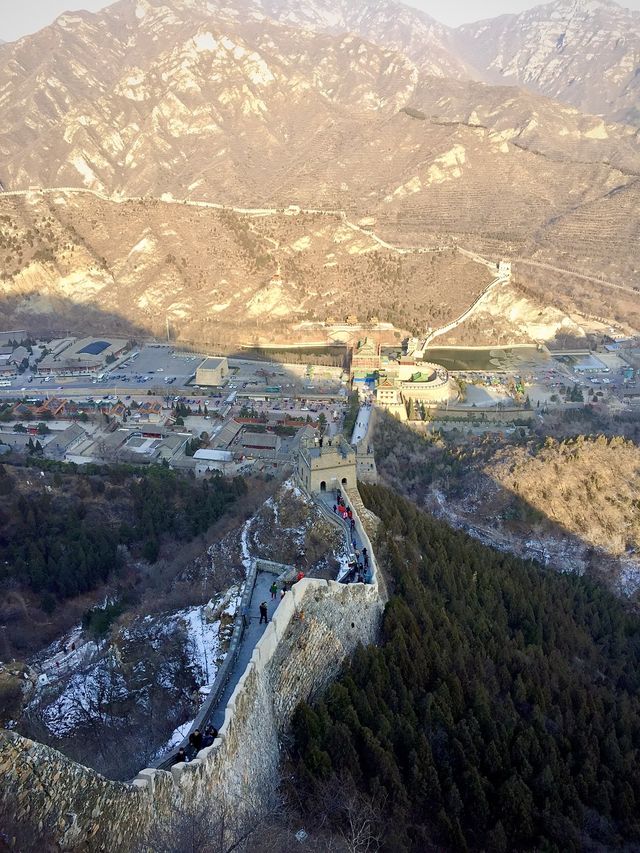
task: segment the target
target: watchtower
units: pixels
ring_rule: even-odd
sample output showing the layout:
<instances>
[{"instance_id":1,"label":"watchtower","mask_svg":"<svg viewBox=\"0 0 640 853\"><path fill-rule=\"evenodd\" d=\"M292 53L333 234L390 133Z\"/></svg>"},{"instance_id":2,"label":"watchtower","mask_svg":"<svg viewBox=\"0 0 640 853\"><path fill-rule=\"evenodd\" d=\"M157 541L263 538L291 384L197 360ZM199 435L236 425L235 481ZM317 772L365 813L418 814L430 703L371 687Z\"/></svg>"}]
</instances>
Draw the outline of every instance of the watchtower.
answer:
<instances>
[{"instance_id":1,"label":"watchtower","mask_svg":"<svg viewBox=\"0 0 640 853\"><path fill-rule=\"evenodd\" d=\"M302 483L309 492L325 492L343 486L350 488L356 488L356 451L341 435L331 438L317 439L304 439L300 448L298 463L298 475Z\"/></svg>"}]
</instances>

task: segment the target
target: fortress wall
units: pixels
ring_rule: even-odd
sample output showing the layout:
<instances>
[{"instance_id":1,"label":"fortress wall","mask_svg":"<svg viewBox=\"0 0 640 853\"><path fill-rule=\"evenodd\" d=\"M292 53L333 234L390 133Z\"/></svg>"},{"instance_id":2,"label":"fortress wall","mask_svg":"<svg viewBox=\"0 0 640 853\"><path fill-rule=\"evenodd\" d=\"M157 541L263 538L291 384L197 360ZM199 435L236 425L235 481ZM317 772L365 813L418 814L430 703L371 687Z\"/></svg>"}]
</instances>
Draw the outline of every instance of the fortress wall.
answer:
<instances>
[{"instance_id":1,"label":"fortress wall","mask_svg":"<svg viewBox=\"0 0 640 853\"><path fill-rule=\"evenodd\" d=\"M49 748L8 732L0 739L0 769L4 790L17 797L19 817L28 819L31 825L52 830L62 848L123 853L132 850L152 823L162 829L173 809L184 803L225 801L238 807L259 805L276 792L280 757L279 738L288 728L299 701L312 699L327 687L359 643L372 643L376 638L384 604L378 589L375 559L371 550L375 583L344 585L323 580L303 579L286 594L227 705L224 724L214 745L201 751L195 761L174 766L170 772L152 769L142 771L132 785L109 781ZM352 500L356 513L360 504Z\"/></svg>"},{"instance_id":2,"label":"fortress wall","mask_svg":"<svg viewBox=\"0 0 640 853\"><path fill-rule=\"evenodd\" d=\"M279 739L288 729L294 711L300 701L314 699L328 686L338 673L345 658L351 655L359 643L368 644L376 640L383 605L374 587L304 579L295 585L282 601L274 617L254 651L251 662L232 695L216 743L198 754L198 760L172 768L174 782L190 800L213 795L254 808L276 793L280 756ZM153 775L166 774L161 771L152 771Z\"/></svg>"},{"instance_id":3,"label":"fortress wall","mask_svg":"<svg viewBox=\"0 0 640 853\"><path fill-rule=\"evenodd\" d=\"M76 763L51 748L3 730L0 740L0 796L11 795L11 808L16 798L18 803L17 818L26 821L38 834L54 836L64 849L72 848L79 841L88 841L91 850L102 849L100 845L107 828L114 850L127 850L132 826L147 825L150 817L148 796L137 787L107 780L92 770Z\"/></svg>"}]
</instances>

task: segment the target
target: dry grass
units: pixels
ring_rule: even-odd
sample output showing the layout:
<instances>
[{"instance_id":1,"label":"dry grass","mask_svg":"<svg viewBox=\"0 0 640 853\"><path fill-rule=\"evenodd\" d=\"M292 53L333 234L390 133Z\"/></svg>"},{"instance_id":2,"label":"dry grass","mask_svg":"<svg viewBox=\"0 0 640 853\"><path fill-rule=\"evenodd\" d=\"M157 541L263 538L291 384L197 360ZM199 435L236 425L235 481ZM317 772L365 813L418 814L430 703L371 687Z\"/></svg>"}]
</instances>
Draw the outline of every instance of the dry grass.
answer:
<instances>
[{"instance_id":1,"label":"dry grass","mask_svg":"<svg viewBox=\"0 0 640 853\"><path fill-rule=\"evenodd\" d=\"M550 522L560 526L589 544L616 556L622 556L628 549L640 549L640 448L632 442L619 438L607 439L603 437L588 439L581 436L561 443L548 438L545 446L534 456L524 448L514 448L500 464L491 466L487 471L498 483L539 512Z\"/></svg>"}]
</instances>

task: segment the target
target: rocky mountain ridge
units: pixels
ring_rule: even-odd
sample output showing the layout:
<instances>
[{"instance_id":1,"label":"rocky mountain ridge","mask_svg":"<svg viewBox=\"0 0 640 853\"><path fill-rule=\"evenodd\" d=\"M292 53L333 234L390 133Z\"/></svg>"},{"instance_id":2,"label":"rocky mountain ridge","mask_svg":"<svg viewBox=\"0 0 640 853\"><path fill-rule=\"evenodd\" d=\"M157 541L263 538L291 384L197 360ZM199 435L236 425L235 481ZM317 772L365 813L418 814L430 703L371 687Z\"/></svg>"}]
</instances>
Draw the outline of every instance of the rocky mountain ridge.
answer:
<instances>
[{"instance_id":1,"label":"rocky mountain ridge","mask_svg":"<svg viewBox=\"0 0 640 853\"><path fill-rule=\"evenodd\" d=\"M640 141L638 132L523 90L464 79L465 70L448 59L423 71L416 50L431 39L448 51L449 32L425 16L385 2L320 0L290 7L285 0L235 0L234 4L193 0L122 0L99 13L67 13L45 30L0 49L0 186L5 190L50 187L90 188L116 199L200 200L247 208L304 208L347 212L352 221L370 217L379 236L399 246L464 246L487 256L529 258L629 287L639 273ZM107 217L113 229L106 243L82 221L74 226L78 234L38 242L25 249L19 236L32 233L31 218L58 218L60 203L28 196L16 207L8 194L0 200L4 257L2 288L7 299L20 302L30 293L40 307L57 295L49 285L59 280L83 308L107 295L112 281L103 282L105 263L119 266L141 240L156 278L174 282L169 220L154 223L152 237L136 225L134 244L124 237L132 217ZM293 317L302 302L299 293L270 292L255 303L270 317ZM226 305L230 270L216 267L210 274L198 265L193 292L220 289L213 304ZM414 37L413 60L405 52L377 45L343 28L361 28L370 38L380 38L395 9L395 47ZM74 263L90 245L89 259L73 269L60 255L62 244L77 248ZM250 288L267 286L278 268L273 256L253 281ZM289 281L315 292L306 267L299 266ZM612 317L625 314L627 306L607 299L603 307ZM187 292L178 311L183 320L195 304ZM328 246L321 263L334 275ZM104 212L93 208L89 220L100 224ZM412 327L413 306L399 323ZM330 299L326 311L343 313ZM257 255L269 255L268 240ZM597 303L600 291L589 285Z\"/></svg>"},{"instance_id":2,"label":"rocky mountain ridge","mask_svg":"<svg viewBox=\"0 0 640 853\"><path fill-rule=\"evenodd\" d=\"M459 52L487 81L514 83L550 97L570 104L584 112L603 115L612 120L640 125L640 12L629 10L610 0L557 0L517 14L505 15L460 27L454 33L453 41Z\"/></svg>"}]
</instances>

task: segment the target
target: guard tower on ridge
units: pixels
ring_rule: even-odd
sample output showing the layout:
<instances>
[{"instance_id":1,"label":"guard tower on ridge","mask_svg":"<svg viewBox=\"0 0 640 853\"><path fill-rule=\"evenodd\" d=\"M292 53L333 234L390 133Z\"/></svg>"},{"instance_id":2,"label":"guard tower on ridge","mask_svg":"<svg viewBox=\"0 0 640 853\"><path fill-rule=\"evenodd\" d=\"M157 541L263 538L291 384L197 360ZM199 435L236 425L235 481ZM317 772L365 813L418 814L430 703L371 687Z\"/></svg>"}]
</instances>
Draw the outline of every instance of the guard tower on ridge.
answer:
<instances>
[{"instance_id":1,"label":"guard tower on ridge","mask_svg":"<svg viewBox=\"0 0 640 853\"><path fill-rule=\"evenodd\" d=\"M356 488L356 451L342 436L336 436L330 439L306 439L301 444L298 461L298 475L305 488L312 493L324 492L343 487Z\"/></svg>"}]
</instances>

